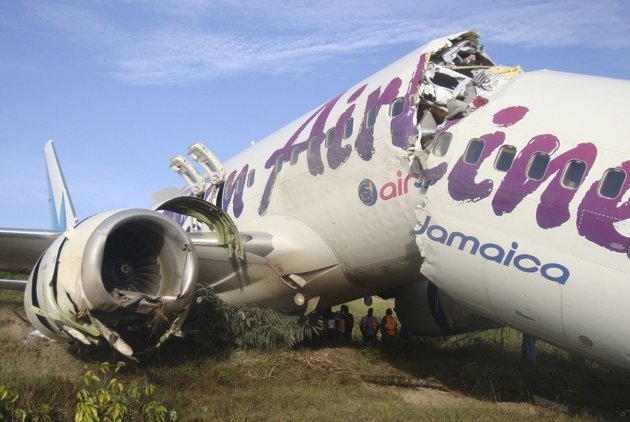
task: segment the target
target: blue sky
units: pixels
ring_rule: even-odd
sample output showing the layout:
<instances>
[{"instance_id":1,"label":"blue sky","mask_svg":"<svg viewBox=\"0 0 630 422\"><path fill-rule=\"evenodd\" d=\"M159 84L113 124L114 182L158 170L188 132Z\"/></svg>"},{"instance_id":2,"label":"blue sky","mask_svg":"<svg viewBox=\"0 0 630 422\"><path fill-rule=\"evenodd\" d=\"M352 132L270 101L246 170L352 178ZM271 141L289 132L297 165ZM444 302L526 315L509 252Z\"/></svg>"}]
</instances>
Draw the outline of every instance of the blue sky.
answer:
<instances>
[{"instance_id":1,"label":"blue sky","mask_svg":"<svg viewBox=\"0 0 630 422\"><path fill-rule=\"evenodd\" d=\"M346 0L342 1L142 0L25 1L5 0L0 19L0 227L49 228L43 144L53 138L78 214L83 217L112 208L150 206L152 193L166 186L181 186L180 178L168 168L169 159L200 139L222 159L226 159L386 65L432 39L468 29L479 30L487 53L500 65L521 65L525 71L542 68L630 79L630 3L624 0L578 1L478 1Z\"/></svg>"}]
</instances>

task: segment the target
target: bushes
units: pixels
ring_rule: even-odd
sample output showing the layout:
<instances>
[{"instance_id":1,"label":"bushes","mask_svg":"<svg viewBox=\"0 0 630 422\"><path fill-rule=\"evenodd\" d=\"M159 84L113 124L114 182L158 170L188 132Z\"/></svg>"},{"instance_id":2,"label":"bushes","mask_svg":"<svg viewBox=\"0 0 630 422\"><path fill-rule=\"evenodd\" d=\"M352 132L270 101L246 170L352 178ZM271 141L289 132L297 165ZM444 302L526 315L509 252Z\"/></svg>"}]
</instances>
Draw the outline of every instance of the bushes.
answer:
<instances>
[{"instance_id":1,"label":"bushes","mask_svg":"<svg viewBox=\"0 0 630 422\"><path fill-rule=\"evenodd\" d=\"M74 417L75 421L146 421L154 422L173 421L177 420L177 414L152 398L155 386L148 384L141 385L133 380L128 386L114 376L125 364L119 361L117 364L102 363L97 371L88 370L79 378L75 387L77 391ZM0 384L0 421L25 421L46 422L55 420L64 419L62 415L54 413L48 404L44 404L37 408L31 409L20 400L20 396L5 385Z\"/></svg>"},{"instance_id":2,"label":"bushes","mask_svg":"<svg viewBox=\"0 0 630 422\"><path fill-rule=\"evenodd\" d=\"M78 391L75 417L75 421L110 421L137 420L154 422L173 421L177 419L177 413L169 410L159 402L152 400L152 396L155 387L151 384L141 385L134 381L128 386L113 376L124 366L124 362L119 362L115 365L103 362L98 371L87 371L80 377L79 381L83 388Z\"/></svg>"},{"instance_id":3,"label":"bushes","mask_svg":"<svg viewBox=\"0 0 630 422\"><path fill-rule=\"evenodd\" d=\"M298 344L308 340L322 332L322 319L318 316L288 315L274 310L253 305L230 305L221 300L209 287L200 286L197 291L197 297L191 309L185 329L196 333L196 338L203 343L222 347L227 346L234 346L248 348L272 349L280 347L290 348Z\"/></svg>"},{"instance_id":4,"label":"bushes","mask_svg":"<svg viewBox=\"0 0 630 422\"><path fill-rule=\"evenodd\" d=\"M7 386L0 384L0 421L22 421L45 422L51 421L53 420L50 406L44 405L37 409L26 409L18 406L19 402L19 394L16 393L10 390Z\"/></svg>"}]
</instances>

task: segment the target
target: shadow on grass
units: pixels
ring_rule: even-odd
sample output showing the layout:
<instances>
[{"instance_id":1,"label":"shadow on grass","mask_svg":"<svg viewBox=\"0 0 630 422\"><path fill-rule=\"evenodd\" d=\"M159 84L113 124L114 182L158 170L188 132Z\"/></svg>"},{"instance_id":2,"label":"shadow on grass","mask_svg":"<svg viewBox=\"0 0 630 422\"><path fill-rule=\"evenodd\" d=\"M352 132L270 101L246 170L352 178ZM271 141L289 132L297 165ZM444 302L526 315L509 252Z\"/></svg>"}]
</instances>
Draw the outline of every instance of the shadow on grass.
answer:
<instances>
[{"instance_id":1,"label":"shadow on grass","mask_svg":"<svg viewBox=\"0 0 630 422\"><path fill-rule=\"evenodd\" d=\"M520 354L512 341L510 345L489 341L487 335L479 333L440 340L425 340L418 338L398 341L392 344L364 349L364 353L371 354L412 377L424 379L429 378L435 379L448 388L482 400L497 402L527 402L544 406L554 407L571 415L584 415L607 419L624 419L630 417L630 403L627 396L630 391L630 376L618 370L602 367L589 361L571 355L552 346L539 342L537 369L519 370Z\"/></svg>"},{"instance_id":2,"label":"shadow on grass","mask_svg":"<svg viewBox=\"0 0 630 422\"><path fill-rule=\"evenodd\" d=\"M509 329L496 330L457 336L444 339L427 339L415 338L397 341L387 345L378 344L367 345L355 340L317 338L299 347L307 349L322 349L351 348L360 350L363 359L372 363L384 363L405 374L411 379L433 379L448 389L482 400L492 402L526 402L544 406L550 406L570 415L577 415L608 419L630 418L630 404L626 398L630 388L630 376L617 370L606 368L574 356L547 344L539 342L537 369L524 371L519 369L520 353L520 334ZM152 382L160 384L163 377L160 369L199 368L211 362L218 363L229 361L236 349L230 344L220 342L210 343L201 338L172 339L159 349L140 355L137 363L129 363L123 370L130 375L142 373ZM113 362L121 359L107 347L79 349L75 356L86 362L105 361Z\"/></svg>"}]
</instances>

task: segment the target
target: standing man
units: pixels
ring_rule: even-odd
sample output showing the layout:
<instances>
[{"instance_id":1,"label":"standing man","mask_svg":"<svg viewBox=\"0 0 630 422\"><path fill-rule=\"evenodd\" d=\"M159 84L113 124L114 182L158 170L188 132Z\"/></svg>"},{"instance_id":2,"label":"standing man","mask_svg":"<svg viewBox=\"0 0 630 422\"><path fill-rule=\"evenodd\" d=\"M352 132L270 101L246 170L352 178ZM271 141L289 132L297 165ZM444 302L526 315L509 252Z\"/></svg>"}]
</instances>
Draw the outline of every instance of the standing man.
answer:
<instances>
[{"instance_id":1,"label":"standing man","mask_svg":"<svg viewBox=\"0 0 630 422\"><path fill-rule=\"evenodd\" d=\"M376 339L378 331L378 318L373 315L373 308L369 308L366 315L363 316L360 321L360 329L362 333L364 342L368 343L373 343Z\"/></svg>"},{"instance_id":2,"label":"standing man","mask_svg":"<svg viewBox=\"0 0 630 422\"><path fill-rule=\"evenodd\" d=\"M395 339L399 331L398 323L397 318L393 316L393 312L391 308L386 309L386 315L382 319L380 324L381 336L382 340L384 343Z\"/></svg>"},{"instance_id":3,"label":"standing man","mask_svg":"<svg viewBox=\"0 0 630 422\"><path fill-rule=\"evenodd\" d=\"M354 317L349 311L348 306L344 304L340 306L340 311L337 315L337 317L335 320L335 327L337 335L342 336L348 341L350 341L352 334L354 322Z\"/></svg>"}]
</instances>

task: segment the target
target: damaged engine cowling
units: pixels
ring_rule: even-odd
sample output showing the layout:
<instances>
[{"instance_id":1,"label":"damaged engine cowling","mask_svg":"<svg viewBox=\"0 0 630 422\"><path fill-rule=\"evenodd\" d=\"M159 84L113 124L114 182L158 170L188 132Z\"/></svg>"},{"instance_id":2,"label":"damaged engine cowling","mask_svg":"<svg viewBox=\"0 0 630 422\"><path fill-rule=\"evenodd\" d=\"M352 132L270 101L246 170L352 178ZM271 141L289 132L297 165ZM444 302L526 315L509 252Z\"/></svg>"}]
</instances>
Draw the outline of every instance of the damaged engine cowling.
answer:
<instances>
[{"instance_id":1,"label":"damaged engine cowling","mask_svg":"<svg viewBox=\"0 0 630 422\"><path fill-rule=\"evenodd\" d=\"M428 280L424 280L399 288L394 292L396 313L404 329L414 335L425 337L436 337L461 333L484 329L495 328L497 324L478 315L471 310L464 307L456 302Z\"/></svg>"},{"instance_id":2,"label":"damaged engine cowling","mask_svg":"<svg viewBox=\"0 0 630 422\"><path fill-rule=\"evenodd\" d=\"M195 249L186 232L173 221L152 210L129 209L111 211L90 217L60 236L41 257L30 276L25 295L25 310L32 325L49 338L63 341L76 340L86 344L98 344L103 338L122 354L129 356L138 351L133 349L138 345L144 350L157 346L173 334L178 334L193 298L197 277L197 259Z\"/></svg>"}]
</instances>

